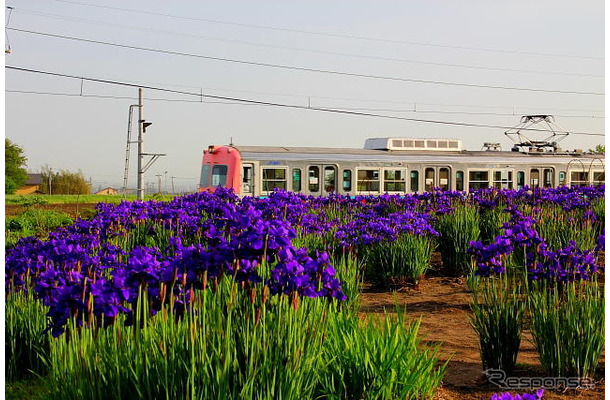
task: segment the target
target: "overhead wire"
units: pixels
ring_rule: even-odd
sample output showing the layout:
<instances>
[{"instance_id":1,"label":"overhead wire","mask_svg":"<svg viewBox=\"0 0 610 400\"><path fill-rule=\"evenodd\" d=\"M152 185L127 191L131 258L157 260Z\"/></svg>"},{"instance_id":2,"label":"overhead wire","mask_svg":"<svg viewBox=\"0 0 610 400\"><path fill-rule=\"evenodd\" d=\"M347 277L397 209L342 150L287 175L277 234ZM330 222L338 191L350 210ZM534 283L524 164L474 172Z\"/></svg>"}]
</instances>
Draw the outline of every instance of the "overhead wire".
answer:
<instances>
[{"instance_id":1,"label":"overhead wire","mask_svg":"<svg viewBox=\"0 0 610 400\"><path fill-rule=\"evenodd\" d=\"M412 100L409 101L405 100L371 99L314 95L274 92L247 90L221 88L210 86L205 86L209 90L227 92L250 93L254 94L273 95L299 98L320 99L328 100L368 102L372 103L399 104L413 106L424 105L431 106L454 107L470 108L505 109L510 109L514 110L518 108L520 110L528 109L533 110L539 110L541 107L537 107L519 106L521 107L494 105L458 104L431 102L427 102ZM561 111L580 112L590 112L598 114L603 114L605 110L594 110L578 108L555 108L554 106L553 110ZM171 85L193 88L199 88L199 86L189 85Z\"/></svg>"},{"instance_id":2,"label":"overhead wire","mask_svg":"<svg viewBox=\"0 0 610 400\"><path fill-rule=\"evenodd\" d=\"M584 95L590 95L603 96L604 92L588 92L561 90L541 89L525 87L518 87L487 85L445 81L440 81L378 75L374 75L304 67L280 64L242 60L198 54L181 52L170 50L137 46L70 36L15 28L6 28L12 31L41 36L110 46L114 47L172 55L212 60L239 64L288 70L329 74L343 76L381 80L409 82L414 83L476 88L506 90L561 94Z\"/></svg>"},{"instance_id":3,"label":"overhead wire","mask_svg":"<svg viewBox=\"0 0 610 400\"><path fill-rule=\"evenodd\" d=\"M106 26L152 33L187 37L202 40L208 40L275 49L296 51L327 55L386 61L402 63L458 68L492 71L552 75L584 77L599 78L604 78L604 75L577 73L554 71L544 71L521 69L495 67L476 65L446 63L416 60L410 60L397 58L329 51L301 48L289 46L282 46L239 40L188 34L177 32L112 23L110 23L77 17L71 17L19 8L15 11L22 13L76 22Z\"/></svg>"},{"instance_id":4,"label":"overhead wire","mask_svg":"<svg viewBox=\"0 0 610 400\"><path fill-rule=\"evenodd\" d=\"M343 38L370 41L414 45L421 46L445 48L489 52L493 52L522 55L582 59L604 60L604 57L573 55L533 52L475 47L450 45L393 39L376 38L356 35L326 32L319 32L308 30L302 30L279 27L242 23L205 18L183 16L157 12L102 5L91 4L70 0L53 0L58 2L102 9L141 14L159 16L177 19L244 27L288 32L320 36Z\"/></svg>"},{"instance_id":5,"label":"overhead wire","mask_svg":"<svg viewBox=\"0 0 610 400\"><path fill-rule=\"evenodd\" d=\"M504 116L514 116L519 115L514 113L473 112L459 111L408 109L358 108L340 107L334 107L335 109L349 111L391 112L404 113L427 114L450 114L459 115ZM59 96L107 99L124 100L136 100L138 96L128 96L106 95L59 92L52 92L5 89L6 93ZM146 101L159 101L172 102L193 103L214 104L237 105L254 105L246 103L223 101L210 101L178 99L146 97ZM587 115L565 115L553 113L553 116L565 118L578 118L605 119L605 116Z\"/></svg>"},{"instance_id":6,"label":"overhead wire","mask_svg":"<svg viewBox=\"0 0 610 400\"><path fill-rule=\"evenodd\" d=\"M180 94L183 95L210 98L218 100L225 100L241 102L252 104L262 105L294 109L318 111L346 115L372 117L432 124L481 128L504 129L510 129L515 128L500 125L480 124L462 122L431 120L370 113L329 108L307 106L239 98L181 91L164 88L140 85L128 82L115 81L104 79L80 76L13 66L5 65L5 69L23 72L34 73L51 76L115 85L127 87L148 89L168 93ZM557 133L564 133L589 136L606 136L602 133L557 131ZM548 132L548 129L525 128L521 130L531 131Z\"/></svg>"}]
</instances>

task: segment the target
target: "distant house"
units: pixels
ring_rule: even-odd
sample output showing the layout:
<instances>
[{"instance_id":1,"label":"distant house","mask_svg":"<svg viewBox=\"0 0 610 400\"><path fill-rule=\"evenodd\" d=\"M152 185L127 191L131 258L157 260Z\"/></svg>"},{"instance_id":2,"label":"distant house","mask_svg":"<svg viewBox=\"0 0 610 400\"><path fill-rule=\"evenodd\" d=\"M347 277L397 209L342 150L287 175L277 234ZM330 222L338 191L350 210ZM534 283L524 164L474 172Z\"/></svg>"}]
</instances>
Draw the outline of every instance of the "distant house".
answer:
<instances>
[{"instance_id":1,"label":"distant house","mask_svg":"<svg viewBox=\"0 0 610 400\"><path fill-rule=\"evenodd\" d=\"M107 188L102 189L94 193L96 195L118 195L119 193L117 190L111 187L107 187Z\"/></svg>"},{"instance_id":2,"label":"distant house","mask_svg":"<svg viewBox=\"0 0 610 400\"><path fill-rule=\"evenodd\" d=\"M16 193L17 195L40 194L42 193L42 181L43 179L42 174L34 174L28 173L28 176L27 180L23 186L17 189Z\"/></svg>"}]
</instances>

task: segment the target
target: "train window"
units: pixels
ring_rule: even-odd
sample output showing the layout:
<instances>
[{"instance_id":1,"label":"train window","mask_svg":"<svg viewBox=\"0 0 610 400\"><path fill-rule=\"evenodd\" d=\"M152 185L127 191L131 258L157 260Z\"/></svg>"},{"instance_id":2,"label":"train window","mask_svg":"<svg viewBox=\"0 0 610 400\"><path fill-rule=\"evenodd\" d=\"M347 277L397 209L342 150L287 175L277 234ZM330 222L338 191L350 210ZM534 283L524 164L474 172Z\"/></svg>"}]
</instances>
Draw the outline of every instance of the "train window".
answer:
<instances>
[{"instance_id":1,"label":"train window","mask_svg":"<svg viewBox=\"0 0 610 400\"><path fill-rule=\"evenodd\" d=\"M575 171L571 172L571 186L587 186L588 182L588 173L586 172L578 172Z\"/></svg>"},{"instance_id":2,"label":"train window","mask_svg":"<svg viewBox=\"0 0 610 400\"><path fill-rule=\"evenodd\" d=\"M308 183L309 191L312 192L319 192L320 190L319 180L320 176L320 170L318 166L310 166L308 170Z\"/></svg>"},{"instance_id":3,"label":"train window","mask_svg":"<svg viewBox=\"0 0 610 400\"><path fill-rule=\"evenodd\" d=\"M560 171L559 174L559 184L560 186L564 186L566 183L566 172L564 171Z\"/></svg>"},{"instance_id":4,"label":"train window","mask_svg":"<svg viewBox=\"0 0 610 400\"><path fill-rule=\"evenodd\" d=\"M450 181L449 177L450 177L449 169L447 168L440 168L439 171L439 187L443 190L449 190L450 188Z\"/></svg>"},{"instance_id":5,"label":"train window","mask_svg":"<svg viewBox=\"0 0 610 400\"><path fill-rule=\"evenodd\" d=\"M489 187L489 171L469 171L469 189L480 189Z\"/></svg>"},{"instance_id":6,"label":"train window","mask_svg":"<svg viewBox=\"0 0 610 400\"><path fill-rule=\"evenodd\" d=\"M525 172L523 171L518 171L517 174L517 189L522 189L525 185Z\"/></svg>"},{"instance_id":7,"label":"train window","mask_svg":"<svg viewBox=\"0 0 610 400\"><path fill-rule=\"evenodd\" d=\"M540 173L538 169L530 169L530 187L532 188L539 187L540 185Z\"/></svg>"},{"instance_id":8,"label":"train window","mask_svg":"<svg viewBox=\"0 0 610 400\"><path fill-rule=\"evenodd\" d=\"M415 170L412 170L410 174L410 181L411 179L410 186L410 190L413 192L418 192L419 190L419 171Z\"/></svg>"},{"instance_id":9,"label":"train window","mask_svg":"<svg viewBox=\"0 0 610 400\"><path fill-rule=\"evenodd\" d=\"M275 189L287 190L286 172L286 168L262 168L262 190L266 192L273 191L271 190Z\"/></svg>"},{"instance_id":10,"label":"train window","mask_svg":"<svg viewBox=\"0 0 610 400\"><path fill-rule=\"evenodd\" d=\"M300 192L301 190L301 169L295 168L292 171L292 190L296 192Z\"/></svg>"},{"instance_id":11,"label":"train window","mask_svg":"<svg viewBox=\"0 0 610 400\"><path fill-rule=\"evenodd\" d=\"M214 165L212 169L212 185L213 187L222 186L222 187L226 186L228 166L226 165Z\"/></svg>"},{"instance_id":12,"label":"train window","mask_svg":"<svg viewBox=\"0 0 610 400\"><path fill-rule=\"evenodd\" d=\"M457 171L456 174L456 190L459 191L464 191L464 172L462 171Z\"/></svg>"},{"instance_id":13,"label":"train window","mask_svg":"<svg viewBox=\"0 0 610 400\"><path fill-rule=\"evenodd\" d=\"M344 169L346 170L343 170L343 184L342 182L343 191L348 192L352 190L352 171L348 169Z\"/></svg>"},{"instance_id":14,"label":"train window","mask_svg":"<svg viewBox=\"0 0 610 400\"><path fill-rule=\"evenodd\" d=\"M543 185L545 188L548 187L553 187L554 185L554 170L550 168L545 168L547 169L543 169Z\"/></svg>"},{"instance_id":15,"label":"train window","mask_svg":"<svg viewBox=\"0 0 610 400\"><path fill-rule=\"evenodd\" d=\"M357 190L363 192L379 192L380 188L380 181L379 170L375 169L359 169L357 172Z\"/></svg>"},{"instance_id":16,"label":"train window","mask_svg":"<svg viewBox=\"0 0 610 400\"><path fill-rule=\"evenodd\" d=\"M210 165L206 164L205 163L202 167L201 177L200 182L200 187L209 187L209 181Z\"/></svg>"},{"instance_id":17,"label":"train window","mask_svg":"<svg viewBox=\"0 0 610 400\"><path fill-rule=\"evenodd\" d=\"M325 166L324 169L324 189L326 193L334 192L336 189L336 168L333 166Z\"/></svg>"},{"instance_id":18,"label":"train window","mask_svg":"<svg viewBox=\"0 0 610 400\"><path fill-rule=\"evenodd\" d=\"M500 189L512 189L513 185L513 172L509 170L497 170L493 172L493 187Z\"/></svg>"},{"instance_id":19,"label":"train window","mask_svg":"<svg viewBox=\"0 0 610 400\"><path fill-rule=\"evenodd\" d=\"M384 192L405 192L406 188L406 174L404 170L384 170Z\"/></svg>"},{"instance_id":20,"label":"train window","mask_svg":"<svg viewBox=\"0 0 610 400\"><path fill-rule=\"evenodd\" d=\"M605 184L605 172L601 171L594 171L593 174L593 186L597 187Z\"/></svg>"},{"instance_id":21,"label":"train window","mask_svg":"<svg viewBox=\"0 0 610 400\"><path fill-rule=\"evenodd\" d=\"M426 191L430 191L434 188L435 184L435 172L434 168L426 168L425 171L425 186L424 190Z\"/></svg>"},{"instance_id":22,"label":"train window","mask_svg":"<svg viewBox=\"0 0 610 400\"><path fill-rule=\"evenodd\" d=\"M513 189L513 171L505 170L494 171L493 175L494 179L493 184L494 187L500 189Z\"/></svg>"},{"instance_id":23,"label":"train window","mask_svg":"<svg viewBox=\"0 0 610 400\"><path fill-rule=\"evenodd\" d=\"M251 165L247 165L249 166L244 165L243 167L242 182L242 191L245 193L252 193L253 173L253 166Z\"/></svg>"}]
</instances>

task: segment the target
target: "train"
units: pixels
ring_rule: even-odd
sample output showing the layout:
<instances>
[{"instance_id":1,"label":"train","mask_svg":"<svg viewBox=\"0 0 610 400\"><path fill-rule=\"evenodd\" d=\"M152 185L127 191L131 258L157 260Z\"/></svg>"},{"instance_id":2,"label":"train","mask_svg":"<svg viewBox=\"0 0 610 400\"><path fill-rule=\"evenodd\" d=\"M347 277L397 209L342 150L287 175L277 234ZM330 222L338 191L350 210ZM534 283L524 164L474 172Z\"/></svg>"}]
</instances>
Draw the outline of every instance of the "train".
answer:
<instances>
[{"instance_id":1,"label":"train","mask_svg":"<svg viewBox=\"0 0 610 400\"><path fill-rule=\"evenodd\" d=\"M211 192L220 187L230 188L240 196L264 197L276 189L323 197L332 193L354 196L361 195L404 194L435 190L467 191L485 188L512 189L567 186L599 186L605 184L604 155L580 150L563 151L554 144L544 145L534 144L515 146L509 151L502 151L498 143L486 143L479 151L466 150L461 140L424 138L383 137L366 139L363 149L346 148L258 146L210 145L203 153L199 190Z\"/></svg>"}]
</instances>

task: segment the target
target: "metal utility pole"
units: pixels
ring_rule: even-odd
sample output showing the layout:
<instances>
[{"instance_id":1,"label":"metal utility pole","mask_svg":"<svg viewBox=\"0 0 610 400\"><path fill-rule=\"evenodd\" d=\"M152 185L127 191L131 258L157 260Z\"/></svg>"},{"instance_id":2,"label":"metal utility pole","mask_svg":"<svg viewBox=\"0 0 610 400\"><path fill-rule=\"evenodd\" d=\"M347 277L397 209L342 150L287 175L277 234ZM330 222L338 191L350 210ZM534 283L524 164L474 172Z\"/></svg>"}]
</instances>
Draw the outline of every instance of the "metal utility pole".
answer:
<instances>
[{"instance_id":1,"label":"metal utility pole","mask_svg":"<svg viewBox=\"0 0 610 400\"><path fill-rule=\"evenodd\" d=\"M143 202L144 196L144 173L142 168L143 166L143 142L144 124L143 111L143 89L139 87L138 102L138 107L139 111L138 116L138 151L137 174L137 199Z\"/></svg>"},{"instance_id":2,"label":"metal utility pole","mask_svg":"<svg viewBox=\"0 0 610 400\"><path fill-rule=\"evenodd\" d=\"M131 136L132 127L132 123L133 107L138 107L141 105L136 104L134 105L130 105L129 108L128 124L127 133L126 154L125 163L124 179L123 184L123 192L125 193L128 187L129 166L130 160L130 145L133 143L137 143L137 141L132 141Z\"/></svg>"},{"instance_id":3,"label":"metal utility pole","mask_svg":"<svg viewBox=\"0 0 610 400\"><path fill-rule=\"evenodd\" d=\"M143 109L143 89L139 87L138 104L139 113L138 122L138 138L137 142L138 146L137 181L137 199L143 202L144 196L144 174L149 167L160 157L166 155L159 153L144 153L143 148L143 137L147 127L153 124L144 120ZM143 164L143 160L144 156L152 156L144 166Z\"/></svg>"},{"instance_id":4,"label":"metal utility pole","mask_svg":"<svg viewBox=\"0 0 610 400\"><path fill-rule=\"evenodd\" d=\"M177 193L175 192L174 179L176 177L172 176L171 178L172 182L172 194L173 194Z\"/></svg>"},{"instance_id":5,"label":"metal utility pole","mask_svg":"<svg viewBox=\"0 0 610 400\"><path fill-rule=\"evenodd\" d=\"M156 176L158 179L158 192L160 195L161 191L161 176L162 176L161 174L157 174Z\"/></svg>"}]
</instances>

